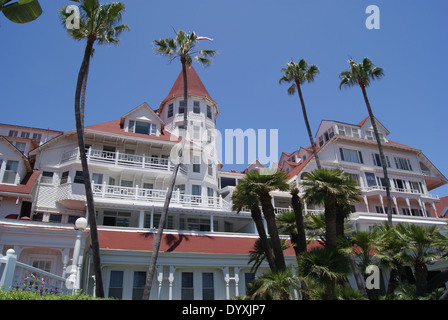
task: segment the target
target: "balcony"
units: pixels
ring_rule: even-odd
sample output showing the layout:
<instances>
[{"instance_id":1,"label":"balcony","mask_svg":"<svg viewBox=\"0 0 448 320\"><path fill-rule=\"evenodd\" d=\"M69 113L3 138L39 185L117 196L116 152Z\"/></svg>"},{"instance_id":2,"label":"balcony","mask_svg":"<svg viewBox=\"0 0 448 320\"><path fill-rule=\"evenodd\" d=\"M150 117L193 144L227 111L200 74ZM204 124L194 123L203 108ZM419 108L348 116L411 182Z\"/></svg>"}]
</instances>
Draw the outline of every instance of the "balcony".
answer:
<instances>
[{"instance_id":1,"label":"balcony","mask_svg":"<svg viewBox=\"0 0 448 320\"><path fill-rule=\"evenodd\" d=\"M439 195L434 195L423 193L420 192L420 191L408 189L391 187L390 190L391 193L396 192L394 193L407 194L413 194L418 195L421 197L433 199L437 200L439 199ZM367 187L364 187L359 189L363 192L367 192L367 193L375 191L386 191L386 187L384 186L371 186Z\"/></svg>"},{"instance_id":2,"label":"balcony","mask_svg":"<svg viewBox=\"0 0 448 320\"><path fill-rule=\"evenodd\" d=\"M95 163L121 167L124 168L130 168L152 170L159 172L172 172L175 167L169 158L161 158L152 156L148 156L144 154L140 155L122 153L118 151L113 152L89 148L87 151L87 159L89 163ZM79 148L74 149L63 153L60 164L72 161L77 161L80 159ZM187 170L185 165L181 164L179 172L187 176Z\"/></svg>"},{"instance_id":3,"label":"balcony","mask_svg":"<svg viewBox=\"0 0 448 320\"><path fill-rule=\"evenodd\" d=\"M99 198L114 199L137 201L154 202L163 205L168 190L147 189L138 187L127 187L102 184L93 184L92 187L94 196ZM231 211L231 204L220 197L201 196L197 195L183 194L178 190L174 190L171 197L170 205L177 205L184 208L211 209L227 211Z\"/></svg>"}]
</instances>

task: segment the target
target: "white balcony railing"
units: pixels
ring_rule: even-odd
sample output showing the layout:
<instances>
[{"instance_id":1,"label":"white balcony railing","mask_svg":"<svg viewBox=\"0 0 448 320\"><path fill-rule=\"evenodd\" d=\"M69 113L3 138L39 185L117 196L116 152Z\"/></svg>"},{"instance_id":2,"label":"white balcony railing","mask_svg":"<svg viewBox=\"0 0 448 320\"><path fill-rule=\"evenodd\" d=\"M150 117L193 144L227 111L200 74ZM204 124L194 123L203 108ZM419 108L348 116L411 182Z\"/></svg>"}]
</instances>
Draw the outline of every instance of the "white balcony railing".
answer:
<instances>
[{"instance_id":1,"label":"white balcony railing","mask_svg":"<svg viewBox=\"0 0 448 320\"><path fill-rule=\"evenodd\" d=\"M168 190L148 189L137 187L131 187L115 186L103 184L92 184L93 194L97 197L128 200L135 200L155 202L164 202ZM179 190L174 190L172 194L171 204L179 204L184 207L209 208L230 211L232 206L220 196L218 197L202 196L186 194L181 193Z\"/></svg>"},{"instance_id":2,"label":"white balcony railing","mask_svg":"<svg viewBox=\"0 0 448 320\"><path fill-rule=\"evenodd\" d=\"M434 199L439 199L439 195L433 195L425 193L423 193L417 190L390 187L390 191L393 192L407 194L415 194L419 195L423 197ZM366 187L359 189L363 192L380 191L386 191L386 187L384 186L368 186L370 187Z\"/></svg>"},{"instance_id":3,"label":"white balcony railing","mask_svg":"<svg viewBox=\"0 0 448 320\"><path fill-rule=\"evenodd\" d=\"M113 152L89 148L87 151L87 160L91 163L99 163L113 165L130 168L152 169L159 171L172 172L174 167L174 166L170 159L151 156L122 153L118 151ZM70 161L75 161L79 159L79 148L74 149L63 153L61 159L61 164ZM186 175L187 171L185 165L181 164L179 169L180 173Z\"/></svg>"}]
</instances>

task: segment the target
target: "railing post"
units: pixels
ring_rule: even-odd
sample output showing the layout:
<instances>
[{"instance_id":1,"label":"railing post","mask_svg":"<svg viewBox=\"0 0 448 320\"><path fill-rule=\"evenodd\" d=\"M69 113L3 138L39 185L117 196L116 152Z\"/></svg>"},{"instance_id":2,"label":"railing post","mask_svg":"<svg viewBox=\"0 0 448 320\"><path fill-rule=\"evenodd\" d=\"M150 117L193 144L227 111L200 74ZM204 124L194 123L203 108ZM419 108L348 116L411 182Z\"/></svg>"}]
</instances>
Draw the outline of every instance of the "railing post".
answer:
<instances>
[{"instance_id":1,"label":"railing post","mask_svg":"<svg viewBox=\"0 0 448 320\"><path fill-rule=\"evenodd\" d=\"M142 167L144 170L145 167L146 157L144 153L142 156Z\"/></svg>"},{"instance_id":2,"label":"railing post","mask_svg":"<svg viewBox=\"0 0 448 320\"><path fill-rule=\"evenodd\" d=\"M7 249L6 260L6 264L3 273L2 277L0 280L0 288L3 288L3 290L8 290L12 287L17 258L17 257L14 250L13 249L9 249L8 251Z\"/></svg>"},{"instance_id":3,"label":"railing post","mask_svg":"<svg viewBox=\"0 0 448 320\"><path fill-rule=\"evenodd\" d=\"M115 153L115 165L118 165L119 159L119 153L118 149Z\"/></svg>"}]
</instances>

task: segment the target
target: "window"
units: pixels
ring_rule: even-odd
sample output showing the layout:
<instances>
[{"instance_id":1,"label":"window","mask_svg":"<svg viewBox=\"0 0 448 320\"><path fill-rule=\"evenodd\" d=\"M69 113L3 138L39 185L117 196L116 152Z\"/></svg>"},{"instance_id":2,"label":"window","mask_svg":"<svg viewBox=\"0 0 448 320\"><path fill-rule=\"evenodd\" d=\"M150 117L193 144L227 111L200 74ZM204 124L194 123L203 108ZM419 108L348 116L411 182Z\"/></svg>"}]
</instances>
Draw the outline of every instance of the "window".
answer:
<instances>
[{"instance_id":1,"label":"window","mask_svg":"<svg viewBox=\"0 0 448 320\"><path fill-rule=\"evenodd\" d=\"M199 126L193 126L193 139L196 140L200 140L201 136L201 127Z\"/></svg>"},{"instance_id":2,"label":"window","mask_svg":"<svg viewBox=\"0 0 448 320\"><path fill-rule=\"evenodd\" d=\"M68 182L69 172L70 171L66 171L62 173L60 181L60 185L64 184Z\"/></svg>"},{"instance_id":3,"label":"window","mask_svg":"<svg viewBox=\"0 0 448 320\"><path fill-rule=\"evenodd\" d=\"M200 173L200 165L201 167L200 160L200 156L193 156L193 172L198 173Z\"/></svg>"},{"instance_id":4,"label":"window","mask_svg":"<svg viewBox=\"0 0 448 320\"><path fill-rule=\"evenodd\" d=\"M202 296L203 300L214 300L214 282L213 273L202 273Z\"/></svg>"},{"instance_id":5,"label":"window","mask_svg":"<svg viewBox=\"0 0 448 320\"><path fill-rule=\"evenodd\" d=\"M16 179L18 167L18 161L9 160L6 162L6 166L5 171L3 177L3 183L10 184L14 184L16 183Z\"/></svg>"},{"instance_id":6,"label":"window","mask_svg":"<svg viewBox=\"0 0 448 320\"><path fill-rule=\"evenodd\" d=\"M127 212L104 211L103 224L103 225L108 226L112 226L129 227L131 214Z\"/></svg>"},{"instance_id":7,"label":"window","mask_svg":"<svg viewBox=\"0 0 448 320\"><path fill-rule=\"evenodd\" d=\"M396 166L398 170L399 169L404 170L411 171L413 170L410 162L409 159L403 158L394 157Z\"/></svg>"},{"instance_id":8,"label":"window","mask_svg":"<svg viewBox=\"0 0 448 320\"><path fill-rule=\"evenodd\" d=\"M157 130L157 128L156 124L151 123L147 122L135 121L135 123L134 125L134 121L129 121L130 130L132 133L131 129L133 126L134 131L132 132L136 133L150 135L155 135Z\"/></svg>"},{"instance_id":9,"label":"window","mask_svg":"<svg viewBox=\"0 0 448 320\"><path fill-rule=\"evenodd\" d=\"M40 181L42 183L48 184L52 184L53 182L53 177L54 173L53 172L43 171L42 174Z\"/></svg>"},{"instance_id":10,"label":"window","mask_svg":"<svg viewBox=\"0 0 448 320\"><path fill-rule=\"evenodd\" d=\"M423 216L423 213L421 209L411 209L411 212L413 216Z\"/></svg>"},{"instance_id":11,"label":"window","mask_svg":"<svg viewBox=\"0 0 448 320\"><path fill-rule=\"evenodd\" d=\"M376 212L379 213L384 213L385 210L386 214L388 212L388 208L386 207L384 207L384 211L382 206L376 206ZM392 214L396 215L397 213L396 209L394 208L392 208Z\"/></svg>"},{"instance_id":12,"label":"window","mask_svg":"<svg viewBox=\"0 0 448 320\"><path fill-rule=\"evenodd\" d=\"M358 138L360 137L359 130L359 129L346 126L338 125L338 130L340 135L341 135Z\"/></svg>"},{"instance_id":13,"label":"window","mask_svg":"<svg viewBox=\"0 0 448 320\"><path fill-rule=\"evenodd\" d=\"M61 223L62 219L62 215L58 214L50 214L49 218L49 222L57 223Z\"/></svg>"},{"instance_id":14,"label":"window","mask_svg":"<svg viewBox=\"0 0 448 320\"><path fill-rule=\"evenodd\" d=\"M23 153L25 153L26 143L24 142L16 142L16 146L17 150L18 150Z\"/></svg>"},{"instance_id":15,"label":"window","mask_svg":"<svg viewBox=\"0 0 448 320\"><path fill-rule=\"evenodd\" d=\"M212 119L212 110L211 106L207 105L207 118Z\"/></svg>"},{"instance_id":16,"label":"window","mask_svg":"<svg viewBox=\"0 0 448 320\"><path fill-rule=\"evenodd\" d=\"M179 101L179 105L178 112L179 114L183 114L185 111L184 101Z\"/></svg>"},{"instance_id":17,"label":"window","mask_svg":"<svg viewBox=\"0 0 448 320\"><path fill-rule=\"evenodd\" d=\"M372 154L373 162L375 166L377 166L382 167L382 164L381 159L379 154ZM390 169L391 165L388 156L385 156L387 168L388 166Z\"/></svg>"},{"instance_id":18,"label":"window","mask_svg":"<svg viewBox=\"0 0 448 320\"><path fill-rule=\"evenodd\" d=\"M374 131L366 131L366 139L372 141L376 141L375 134L374 136ZM386 142L386 139L385 139L383 134L379 132L378 133L379 137L382 142Z\"/></svg>"},{"instance_id":19,"label":"window","mask_svg":"<svg viewBox=\"0 0 448 320\"><path fill-rule=\"evenodd\" d=\"M200 196L201 194L201 185L192 185L192 195Z\"/></svg>"},{"instance_id":20,"label":"window","mask_svg":"<svg viewBox=\"0 0 448 320\"><path fill-rule=\"evenodd\" d=\"M395 188L398 189L400 190L398 191L404 191L406 188L406 184L404 180L398 179L393 179Z\"/></svg>"},{"instance_id":21,"label":"window","mask_svg":"<svg viewBox=\"0 0 448 320\"><path fill-rule=\"evenodd\" d=\"M103 182L103 174L93 173L92 176L92 180L94 184L101 185Z\"/></svg>"},{"instance_id":22,"label":"window","mask_svg":"<svg viewBox=\"0 0 448 320\"><path fill-rule=\"evenodd\" d=\"M372 173L365 173L367 183L368 187L376 186L377 185L376 183L376 179L374 174Z\"/></svg>"},{"instance_id":23,"label":"window","mask_svg":"<svg viewBox=\"0 0 448 320\"><path fill-rule=\"evenodd\" d=\"M221 188L224 188L228 186L236 186L236 180L235 178L225 177L221 177L220 180L221 184Z\"/></svg>"},{"instance_id":24,"label":"window","mask_svg":"<svg viewBox=\"0 0 448 320\"><path fill-rule=\"evenodd\" d=\"M142 271L135 271L134 273L133 286L132 299L135 300L141 300L143 295L144 288L146 281L146 272Z\"/></svg>"},{"instance_id":25,"label":"window","mask_svg":"<svg viewBox=\"0 0 448 320\"><path fill-rule=\"evenodd\" d=\"M403 214L404 215L406 215L410 216L411 214L409 209L407 208L402 208Z\"/></svg>"},{"instance_id":26,"label":"window","mask_svg":"<svg viewBox=\"0 0 448 320\"><path fill-rule=\"evenodd\" d=\"M173 104L170 104L168 107L168 111L167 115L169 119L171 117L173 116L174 108Z\"/></svg>"},{"instance_id":27,"label":"window","mask_svg":"<svg viewBox=\"0 0 448 320\"><path fill-rule=\"evenodd\" d=\"M122 271L111 271L110 276L109 292L108 297L113 297L118 299L122 299L123 285L123 276L124 272Z\"/></svg>"},{"instance_id":28,"label":"window","mask_svg":"<svg viewBox=\"0 0 448 320\"><path fill-rule=\"evenodd\" d=\"M198 114L200 114L200 105L199 101L193 101L193 113Z\"/></svg>"},{"instance_id":29,"label":"window","mask_svg":"<svg viewBox=\"0 0 448 320\"><path fill-rule=\"evenodd\" d=\"M18 131L14 130L10 130L8 134L9 137L17 137L18 135Z\"/></svg>"},{"instance_id":30,"label":"window","mask_svg":"<svg viewBox=\"0 0 448 320\"><path fill-rule=\"evenodd\" d=\"M29 139L30 135L30 133L28 132L23 131L22 133L21 131L21 137L24 138Z\"/></svg>"},{"instance_id":31,"label":"window","mask_svg":"<svg viewBox=\"0 0 448 320\"><path fill-rule=\"evenodd\" d=\"M250 272L246 272L244 275L245 283L246 292L248 292L249 288L249 285L255 281L255 273Z\"/></svg>"},{"instance_id":32,"label":"window","mask_svg":"<svg viewBox=\"0 0 448 320\"><path fill-rule=\"evenodd\" d=\"M410 186L413 193L418 193L423 194L423 186L421 182L419 182L409 181Z\"/></svg>"},{"instance_id":33,"label":"window","mask_svg":"<svg viewBox=\"0 0 448 320\"><path fill-rule=\"evenodd\" d=\"M48 260L35 260L32 262L32 266L35 268L37 268L43 270L47 272L51 272L52 271L51 269L52 261Z\"/></svg>"},{"instance_id":34,"label":"window","mask_svg":"<svg viewBox=\"0 0 448 320\"><path fill-rule=\"evenodd\" d=\"M33 136L33 140L34 140L39 143L41 142L42 134L36 133L34 133Z\"/></svg>"},{"instance_id":35,"label":"window","mask_svg":"<svg viewBox=\"0 0 448 320\"><path fill-rule=\"evenodd\" d=\"M74 179L74 183L84 184L83 172L81 171L76 171L76 173Z\"/></svg>"},{"instance_id":36,"label":"window","mask_svg":"<svg viewBox=\"0 0 448 320\"><path fill-rule=\"evenodd\" d=\"M350 178L356 182L358 186L360 185L359 182L359 175L357 174L351 174L350 172L349 176L350 174Z\"/></svg>"},{"instance_id":37,"label":"window","mask_svg":"<svg viewBox=\"0 0 448 320\"><path fill-rule=\"evenodd\" d=\"M211 231L211 229L210 220L206 219L202 219L190 218L188 219L187 220L188 230L197 231Z\"/></svg>"},{"instance_id":38,"label":"window","mask_svg":"<svg viewBox=\"0 0 448 320\"><path fill-rule=\"evenodd\" d=\"M184 300L193 300L194 298L193 276L193 272L182 272L182 276L181 280L182 284L181 293L181 299Z\"/></svg>"},{"instance_id":39,"label":"window","mask_svg":"<svg viewBox=\"0 0 448 320\"><path fill-rule=\"evenodd\" d=\"M359 151L348 149L340 148L340 151L341 159L344 161L363 164L363 161L361 151Z\"/></svg>"},{"instance_id":40,"label":"window","mask_svg":"<svg viewBox=\"0 0 448 320\"><path fill-rule=\"evenodd\" d=\"M208 163L208 175L213 176L213 164L212 160L209 160Z\"/></svg>"},{"instance_id":41,"label":"window","mask_svg":"<svg viewBox=\"0 0 448 320\"><path fill-rule=\"evenodd\" d=\"M175 185L175 189L174 189L175 191L179 191L181 195L182 194L185 194L185 184L181 184L183 185Z\"/></svg>"}]
</instances>

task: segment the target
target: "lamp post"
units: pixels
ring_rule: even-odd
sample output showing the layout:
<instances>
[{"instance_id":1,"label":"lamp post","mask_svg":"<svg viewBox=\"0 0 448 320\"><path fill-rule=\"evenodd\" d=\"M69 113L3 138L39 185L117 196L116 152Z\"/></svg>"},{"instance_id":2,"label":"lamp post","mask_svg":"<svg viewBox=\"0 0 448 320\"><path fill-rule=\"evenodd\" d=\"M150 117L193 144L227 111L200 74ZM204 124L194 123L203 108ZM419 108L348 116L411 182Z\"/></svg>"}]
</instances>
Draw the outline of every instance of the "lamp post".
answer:
<instances>
[{"instance_id":1,"label":"lamp post","mask_svg":"<svg viewBox=\"0 0 448 320\"><path fill-rule=\"evenodd\" d=\"M69 269L70 276L67 278L66 285L68 289L73 289L74 294L78 288L79 279L78 278L78 263L81 245L82 232L87 226L87 221L84 217L79 217L75 222L75 229L77 232L74 249L73 255L72 264Z\"/></svg>"}]
</instances>

